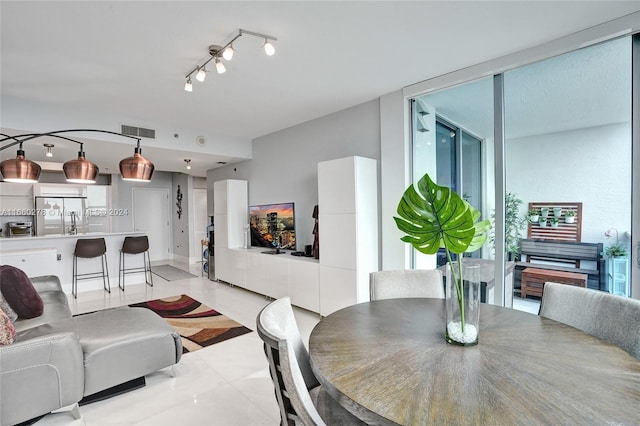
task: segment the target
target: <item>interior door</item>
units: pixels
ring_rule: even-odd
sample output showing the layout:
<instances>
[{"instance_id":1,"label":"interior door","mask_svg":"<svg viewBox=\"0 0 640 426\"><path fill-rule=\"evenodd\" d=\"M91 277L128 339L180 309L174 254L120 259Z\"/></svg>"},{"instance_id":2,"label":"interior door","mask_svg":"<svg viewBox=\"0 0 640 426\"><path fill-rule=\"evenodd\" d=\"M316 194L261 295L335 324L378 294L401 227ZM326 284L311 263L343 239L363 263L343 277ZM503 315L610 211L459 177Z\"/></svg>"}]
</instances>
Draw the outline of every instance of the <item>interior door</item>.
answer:
<instances>
[{"instance_id":1,"label":"interior door","mask_svg":"<svg viewBox=\"0 0 640 426\"><path fill-rule=\"evenodd\" d=\"M132 192L133 198L133 207L134 229L137 232L144 232L148 236L149 242L149 251L151 261L170 259L171 229L171 224L169 218L169 191L165 189L145 188L133 188Z\"/></svg>"}]
</instances>

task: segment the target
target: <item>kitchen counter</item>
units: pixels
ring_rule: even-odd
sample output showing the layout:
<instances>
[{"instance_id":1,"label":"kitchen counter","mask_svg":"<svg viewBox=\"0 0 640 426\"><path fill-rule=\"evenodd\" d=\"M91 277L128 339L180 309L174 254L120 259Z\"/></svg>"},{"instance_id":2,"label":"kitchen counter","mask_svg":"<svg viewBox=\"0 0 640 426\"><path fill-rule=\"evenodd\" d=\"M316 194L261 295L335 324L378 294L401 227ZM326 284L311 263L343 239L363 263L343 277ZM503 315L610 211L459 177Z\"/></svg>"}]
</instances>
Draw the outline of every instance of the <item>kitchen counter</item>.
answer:
<instances>
[{"instance_id":1,"label":"kitchen counter","mask_svg":"<svg viewBox=\"0 0 640 426\"><path fill-rule=\"evenodd\" d=\"M122 236L139 235L142 233L138 232L119 232L115 233L95 232L90 233L86 233L71 235L64 235L60 234L54 235L37 236L19 237L4 237L0 238L0 249L4 249L2 247L5 243L9 243L14 241L27 240L41 240L50 239L73 238L98 238L104 236L115 236L122 235Z\"/></svg>"},{"instance_id":2,"label":"kitchen counter","mask_svg":"<svg viewBox=\"0 0 640 426\"><path fill-rule=\"evenodd\" d=\"M125 236L146 235L140 232L116 232L114 233L89 233L73 235L53 235L28 237L0 238L0 251L3 256L22 253L30 249L39 249L43 247L55 249L57 254L57 273L66 292L71 293L73 254L77 240L83 238L104 238L107 246L107 262L112 292L118 291L118 274L120 250ZM78 259L78 268L80 273L87 273L101 270L101 258L91 259ZM78 292L101 289L103 284L101 279L81 280L78 284ZM144 282L144 273L127 275L127 283ZM37 274L38 270L31 272L31 276L41 275L51 273L50 267L41 274ZM136 260L127 261L127 267L135 267ZM142 255L139 260L142 266Z\"/></svg>"}]
</instances>

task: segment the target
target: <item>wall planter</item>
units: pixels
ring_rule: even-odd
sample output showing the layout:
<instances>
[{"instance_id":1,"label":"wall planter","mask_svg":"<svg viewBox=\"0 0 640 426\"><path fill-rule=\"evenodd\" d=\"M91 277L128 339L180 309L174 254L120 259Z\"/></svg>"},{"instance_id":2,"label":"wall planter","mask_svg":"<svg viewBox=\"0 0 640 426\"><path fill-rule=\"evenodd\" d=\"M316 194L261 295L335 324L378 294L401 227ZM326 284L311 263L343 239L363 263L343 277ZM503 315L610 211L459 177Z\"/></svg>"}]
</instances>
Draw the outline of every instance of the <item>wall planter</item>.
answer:
<instances>
[{"instance_id":1,"label":"wall planter","mask_svg":"<svg viewBox=\"0 0 640 426\"><path fill-rule=\"evenodd\" d=\"M559 223L559 219L558 218L554 216L555 217L550 218L550 223L551 227L558 227Z\"/></svg>"},{"instance_id":2,"label":"wall planter","mask_svg":"<svg viewBox=\"0 0 640 426\"><path fill-rule=\"evenodd\" d=\"M549 213L549 208L547 207L543 207L540 209L541 215L543 218L547 218Z\"/></svg>"},{"instance_id":3,"label":"wall planter","mask_svg":"<svg viewBox=\"0 0 640 426\"><path fill-rule=\"evenodd\" d=\"M561 217L562 213L562 208L560 207L554 207L553 209L554 217L559 218Z\"/></svg>"}]
</instances>

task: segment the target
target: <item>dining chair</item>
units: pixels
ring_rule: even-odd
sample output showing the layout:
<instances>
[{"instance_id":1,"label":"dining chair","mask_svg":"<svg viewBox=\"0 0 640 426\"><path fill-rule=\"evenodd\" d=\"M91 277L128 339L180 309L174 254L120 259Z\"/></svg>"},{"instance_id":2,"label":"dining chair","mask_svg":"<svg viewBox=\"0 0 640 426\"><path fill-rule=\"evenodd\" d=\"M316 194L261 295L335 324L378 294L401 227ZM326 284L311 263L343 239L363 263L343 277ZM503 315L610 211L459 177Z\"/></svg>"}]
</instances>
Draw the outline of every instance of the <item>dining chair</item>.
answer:
<instances>
[{"instance_id":1,"label":"dining chair","mask_svg":"<svg viewBox=\"0 0 640 426\"><path fill-rule=\"evenodd\" d=\"M413 270L393 270L373 272L370 273L370 301L394 298L410 298L414 297L443 298L445 297L443 280L441 271L436 269L432 270L417 269Z\"/></svg>"},{"instance_id":2,"label":"dining chair","mask_svg":"<svg viewBox=\"0 0 640 426\"><path fill-rule=\"evenodd\" d=\"M308 351L302 341L292 308L289 297L283 297L272 302L262 309L257 317L257 331L264 343L264 348L275 389L275 394L279 407L282 425L365 425L332 398L323 388L313 374Z\"/></svg>"},{"instance_id":3,"label":"dining chair","mask_svg":"<svg viewBox=\"0 0 640 426\"><path fill-rule=\"evenodd\" d=\"M611 294L606 292L551 282L545 282L539 315L571 326L613 344L640 359L640 301Z\"/></svg>"}]
</instances>

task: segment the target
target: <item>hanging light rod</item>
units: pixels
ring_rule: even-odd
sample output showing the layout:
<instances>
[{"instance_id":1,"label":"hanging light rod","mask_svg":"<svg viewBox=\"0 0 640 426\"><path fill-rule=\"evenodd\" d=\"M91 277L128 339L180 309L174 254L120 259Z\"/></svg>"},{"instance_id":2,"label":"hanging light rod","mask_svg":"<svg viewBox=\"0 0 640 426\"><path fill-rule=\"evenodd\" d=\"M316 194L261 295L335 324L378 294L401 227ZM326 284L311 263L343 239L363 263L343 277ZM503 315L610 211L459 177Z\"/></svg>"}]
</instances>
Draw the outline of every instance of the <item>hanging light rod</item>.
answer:
<instances>
[{"instance_id":1,"label":"hanging light rod","mask_svg":"<svg viewBox=\"0 0 640 426\"><path fill-rule=\"evenodd\" d=\"M224 45L209 45L209 53L210 57L201 64L195 67L185 75L186 82L184 88L185 91L190 92L193 90L192 77L195 73L196 80L203 82L207 74L206 66L214 59L216 70L219 74L223 73L226 69L224 65L221 61L221 57L229 62L232 58L234 53L233 44L236 40L244 35L249 35L264 39L264 43L262 47L267 55L271 56L275 53L275 49L270 41L277 41L276 37L243 29L239 29L237 34L228 42Z\"/></svg>"},{"instance_id":2,"label":"hanging light rod","mask_svg":"<svg viewBox=\"0 0 640 426\"><path fill-rule=\"evenodd\" d=\"M15 159L4 160L0 164L0 173L6 182L28 183L37 182L42 168L36 163L25 158L25 153L23 149L23 143L41 137L54 137L80 144L80 149L78 153L78 158L66 162L62 167L67 181L75 183L94 183L99 170L98 166L87 160L83 148L83 143L60 135L60 133L87 132L105 133L129 138L137 140L136 146L133 157L129 157L120 161L120 170L123 180L149 182L154 169L153 163L141 156L140 138L112 131L93 129L70 129L41 133L34 133L11 136L1 133L0 143L10 140L14 141L0 147L0 151L7 149L18 144L20 145Z\"/></svg>"}]
</instances>

